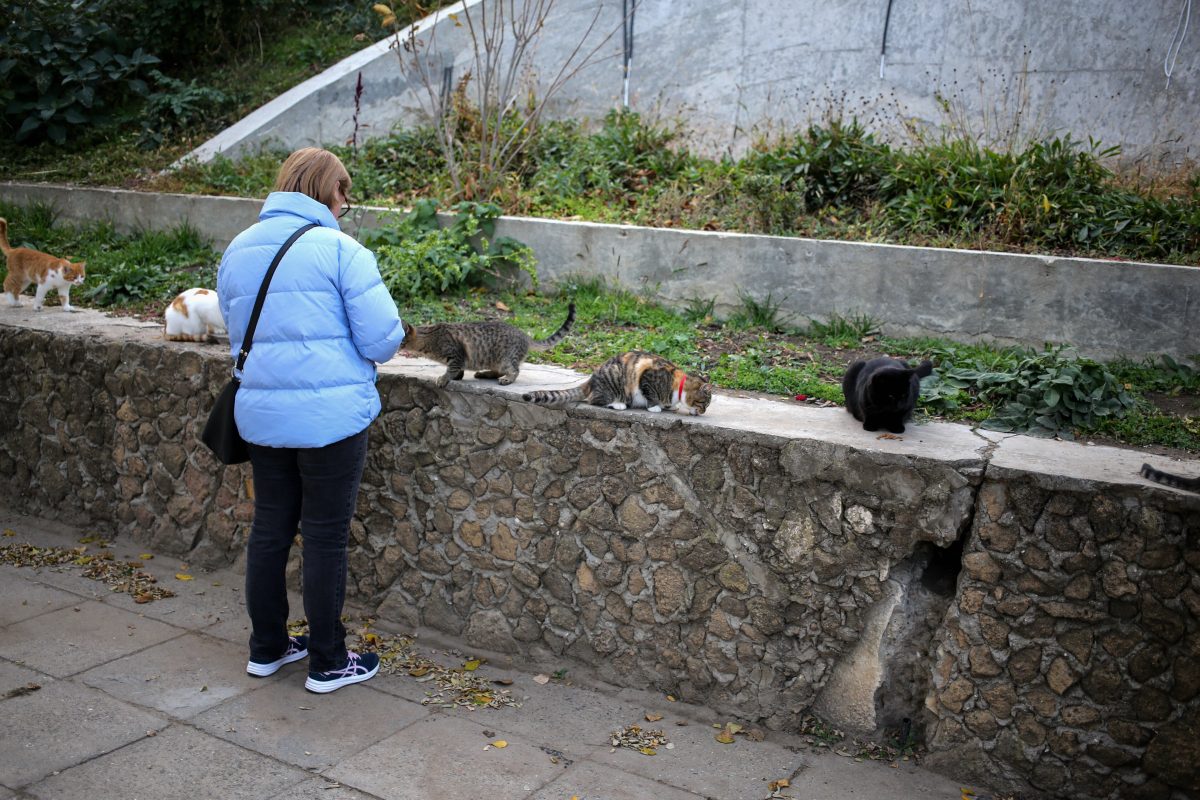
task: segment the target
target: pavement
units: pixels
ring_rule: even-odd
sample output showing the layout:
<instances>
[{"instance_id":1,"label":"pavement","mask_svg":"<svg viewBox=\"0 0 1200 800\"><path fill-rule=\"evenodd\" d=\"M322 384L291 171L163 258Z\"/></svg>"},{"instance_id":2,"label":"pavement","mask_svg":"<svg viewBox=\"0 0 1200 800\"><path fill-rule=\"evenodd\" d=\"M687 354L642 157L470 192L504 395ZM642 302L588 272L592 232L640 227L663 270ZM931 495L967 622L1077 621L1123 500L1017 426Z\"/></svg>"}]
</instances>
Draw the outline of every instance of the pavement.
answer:
<instances>
[{"instance_id":1,"label":"pavement","mask_svg":"<svg viewBox=\"0 0 1200 800\"><path fill-rule=\"evenodd\" d=\"M156 800L218 798L313 800L467 800L763 800L771 797L817 800L932 798L960 799L966 787L982 798L986 793L903 761L889 763L838 755L810 743L810 737L768 731L761 742L739 732L728 745L715 741L716 727L730 722L702 708L652 692L621 689L575 676L580 665L564 663L567 673L549 677L499 656L485 661L476 672L504 685L514 705L474 710L428 702L432 682L401 671L320 696L304 691L306 661L288 665L268 679L246 675L248 624L240 594L243 578L233 570L202 572L121 538L99 541L98 532L0 509L0 547L29 544L42 548L82 548L85 556L108 550L117 562L136 561L176 596L138 603L131 594L85 576L83 565L17 566L0 557L0 798ZM422 657L455 669L476 655L463 644L418 630L413 648ZM671 744L656 746L654 756L611 745L611 734L631 724L664 731ZM292 595L293 616L300 616L300 597Z\"/></svg>"}]
</instances>

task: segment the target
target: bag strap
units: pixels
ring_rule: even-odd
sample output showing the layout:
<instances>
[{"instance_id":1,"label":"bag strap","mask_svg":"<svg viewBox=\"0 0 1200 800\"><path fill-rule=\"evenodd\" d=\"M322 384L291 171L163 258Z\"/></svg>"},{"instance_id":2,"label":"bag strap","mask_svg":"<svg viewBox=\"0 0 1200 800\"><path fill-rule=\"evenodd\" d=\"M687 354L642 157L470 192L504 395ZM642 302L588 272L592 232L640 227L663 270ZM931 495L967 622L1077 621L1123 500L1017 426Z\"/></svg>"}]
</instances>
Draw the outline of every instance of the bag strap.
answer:
<instances>
[{"instance_id":1,"label":"bag strap","mask_svg":"<svg viewBox=\"0 0 1200 800\"><path fill-rule=\"evenodd\" d=\"M253 336L265 301L270 282L283 256L296 240L307 231L318 226L315 222L302 227L293 233L276 254L267 271L259 290L235 366L236 372L241 372L252 345Z\"/></svg>"}]
</instances>

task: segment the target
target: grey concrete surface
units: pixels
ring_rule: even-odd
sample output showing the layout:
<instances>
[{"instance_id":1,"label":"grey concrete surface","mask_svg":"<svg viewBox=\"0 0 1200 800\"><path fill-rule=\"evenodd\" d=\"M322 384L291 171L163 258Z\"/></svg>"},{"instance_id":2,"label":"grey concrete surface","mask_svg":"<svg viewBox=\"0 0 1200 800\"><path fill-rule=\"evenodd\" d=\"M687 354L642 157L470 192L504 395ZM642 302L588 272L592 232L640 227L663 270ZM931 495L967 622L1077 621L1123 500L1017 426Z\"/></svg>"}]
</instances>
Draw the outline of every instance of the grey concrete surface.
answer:
<instances>
[{"instance_id":1,"label":"grey concrete surface","mask_svg":"<svg viewBox=\"0 0 1200 800\"><path fill-rule=\"evenodd\" d=\"M121 597L72 568L0 566L0 681L0 798L83 799L308 798L312 800L436 800L465 797L603 800L757 800L768 797L767 781L789 778L791 798L839 800L854 798L958 798L960 784L904 762L894 768L816 751L800 737L769 733L765 741L716 744L711 712L651 694L585 682L536 684L529 673L498 658L482 669L511 679L521 707L469 712L420 705L421 685L406 676L383 675L322 697L303 691L304 663L288 665L267 680L245 676L245 645L212 634L222 623L184 609L211 596L232 597L242 577L228 570L194 574L192 582L174 580L172 574L189 566L158 555L151 561L178 595L125 610ZM42 546L77 546L85 530L0 509L0 545L27 542ZM674 745L652 757L609 747L607 735L653 710L665 715L661 724ZM418 634L418 649L436 659L456 642ZM119 540L110 543L115 555L142 549ZM31 683L41 688L22 694L12 692ZM506 748L487 747L499 738L509 742Z\"/></svg>"},{"instance_id":2,"label":"grey concrete surface","mask_svg":"<svg viewBox=\"0 0 1200 800\"><path fill-rule=\"evenodd\" d=\"M506 217L497 224L497 233L527 243L536 253L540 278L551 285L577 277L600 277L679 308L693 299L714 300L719 315L727 315L741 306L743 293L779 306L781 319L798 326L837 315L867 314L879 322L884 333L897 336L928 336L1040 347L1047 342L1072 344L1082 355L1101 359L1166 355L1181 359L1200 353L1200 268L1194 267L707 232ZM260 200L167 194L6 182L0 184L0 199L20 205L43 203L54 208L62 221L77 224L108 220L120 231L169 227L187 221L221 248L257 218ZM355 237L379 224L380 209L364 209L342 226ZM9 232L19 242L19 230Z\"/></svg>"},{"instance_id":3,"label":"grey concrete surface","mask_svg":"<svg viewBox=\"0 0 1200 800\"><path fill-rule=\"evenodd\" d=\"M1170 45L1187 30L1181 2L1155 2L1136 7L1122 0L1047 4L1028 0L969 5L949 0L919 3L875 3L750 0L642 0L635 5L628 93L630 107L653 117L682 120L694 146L712 153L739 152L753 141L835 115L858 118L873 130L900 136L909 129L967 131L1000 146L1037 136L1069 134L1086 143L1090 136L1149 162L1176 163L1200 147L1193 109L1200 98L1200 51L1186 43L1179 49L1169 81L1166 72ZM382 135L397 124L410 125L432 114L446 68L455 82L470 70L478 78L463 17L480 14L480 1L466 0L417 23L418 49L432 78L432 97L413 69L404 74L388 39L374 44L266 104L196 149L190 157L201 160L248 151L267 143L293 147L347 142L356 132L359 138ZM529 83L541 98L564 64L581 64L570 52L580 43L596 56L551 99L551 115L597 118L621 104L625 89L621 30L624 3L559 0L531 50ZM361 74L364 91L356 103L355 88ZM523 100L530 87L522 84L515 93ZM478 79L467 88L473 98Z\"/></svg>"}]
</instances>

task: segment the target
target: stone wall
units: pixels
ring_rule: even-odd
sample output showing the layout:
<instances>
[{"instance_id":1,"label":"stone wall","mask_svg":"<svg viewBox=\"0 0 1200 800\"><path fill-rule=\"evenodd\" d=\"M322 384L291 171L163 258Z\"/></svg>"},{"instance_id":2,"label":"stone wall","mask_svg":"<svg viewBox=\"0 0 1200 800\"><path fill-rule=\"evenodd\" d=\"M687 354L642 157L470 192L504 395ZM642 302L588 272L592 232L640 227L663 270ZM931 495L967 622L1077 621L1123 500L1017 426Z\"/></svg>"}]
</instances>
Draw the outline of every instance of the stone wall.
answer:
<instances>
[{"instance_id":1,"label":"stone wall","mask_svg":"<svg viewBox=\"0 0 1200 800\"><path fill-rule=\"evenodd\" d=\"M582 660L615 684L663 690L775 729L792 729L812 709L868 731L911 718L926 736L933 764L948 773L1040 797L1177 798L1199 791L1200 498L1128 479L1081 478L1057 474L1025 437L989 441L958 426L922 426L904 438L978 442L921 453L907 441L890 451L836 415L827 434L775 425L767 432L719 423L719 407L745 401L721 395L704 418L530 406L480 382L439 390L418 373L388 368L378 382L385 411L375 424L350 547L351 596L393 622L447 631L477 647L534 660ZM154 325L106 329L100 314L51 311L0 320L0 411L13 427L0 446L0 484L16 508L116 532L198 566L231 564L241 552L253 509L248 467L220 468L194 437L228 372L224 347L164 343ZM1133 474L1139 456L1093 447L1091 460Z\"/></svg>"}]
</instances>

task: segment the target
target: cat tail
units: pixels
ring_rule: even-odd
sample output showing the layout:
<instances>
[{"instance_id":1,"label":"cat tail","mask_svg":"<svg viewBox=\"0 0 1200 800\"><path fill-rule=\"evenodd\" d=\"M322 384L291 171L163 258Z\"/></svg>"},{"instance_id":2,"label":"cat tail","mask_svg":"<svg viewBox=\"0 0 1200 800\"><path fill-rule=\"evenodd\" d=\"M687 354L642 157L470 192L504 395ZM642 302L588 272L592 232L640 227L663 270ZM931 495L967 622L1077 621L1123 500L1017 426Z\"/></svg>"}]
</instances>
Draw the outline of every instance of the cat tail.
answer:
<instances>
[{"instance_id":1,"label":"cat tail","mask_svg":"<svg viewBox=\"0 0 1200 800\"><path fill-rule=\"evenodd\" d=\"M10 252L11 248L7 234L7 222L4 218L0 218L0 252L6 255Z\"/></svg>"},{"instance_id":2,"label":"cat tail","mask_svg":"<svg viewBox=\"0 0 1200 800\"><path fill-rule=\"evenodd\" d=\"M1200 483L1200 478L1188 478L1159 470L1144 462L1141 469L1141 475L1149 480L1175 488L1185 489L1196 491Z\"/></svg>"},{"instance_id":3,"label":"cat tail","mask_svg":"<svg viewBox=\"0 0 1200 800\"><path fill-rule=\"evenodd\" d=\"M933 370L933 366L931 360L925 360L915 369L915 373L918 378L923 378L932 374Z\"/></svg>"},{"instance_id":4,"label":"cat tail","mask_svg":"<svg viewBox=\"0 0 1200 800\"><path fill-rule=\"evenodd\" d=\"M591 378L575 388L563 390L542 390L528 393L521 395L524 401L547 406L560 406L585 399L590 391Z\"/></svg>"},{"instance_id":5,"label":"cat tail","mask_svg":"<svg viewBox=\"0 0 1200 800\"><path fill-rule=\"evenodd\" d=\"M562 325L556 332L546 339L533 341L530 345L531 349L538 350L545 350L551 348L568 335L570 332L574 322L576 314L575 304L571 302L568 308L568 316Z\"/></svg>"}]
</instances>

